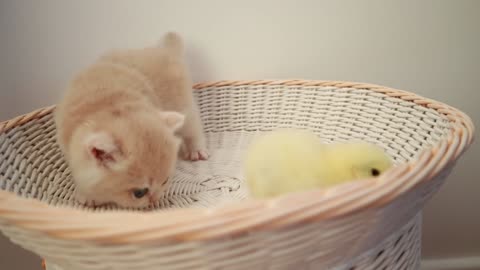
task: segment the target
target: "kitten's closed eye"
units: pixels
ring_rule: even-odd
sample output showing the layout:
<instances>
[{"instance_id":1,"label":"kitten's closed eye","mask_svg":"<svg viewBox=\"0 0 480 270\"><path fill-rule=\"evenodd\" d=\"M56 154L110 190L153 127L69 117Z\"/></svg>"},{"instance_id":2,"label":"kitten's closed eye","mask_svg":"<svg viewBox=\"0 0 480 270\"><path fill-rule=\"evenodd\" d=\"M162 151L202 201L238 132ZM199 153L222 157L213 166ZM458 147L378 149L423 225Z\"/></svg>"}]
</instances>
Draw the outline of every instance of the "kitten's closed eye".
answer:
<instances>
[{"instance_id":1,"label":"kitten's closed eye","mask_svg":"<svg viewBox=\"0 0 480 270\"><path fill-rule=\"evenodd\" d=\"M149 191L149 189L147 188L144 188L140 189L134 189L133 191L133 195L136 196L134 197L139 199L145 196Z\"/></svg>"},{"instance_id":2,"label":"kitten's closed eye","mask_svg":"<svg viewBox=\"0 0 480 270\"><path fill-rule=\"evenodd\" d=\"M169 180L169 178L167 178L162 184L162 186L165 186Z\"/></svg>"}]
</instances>

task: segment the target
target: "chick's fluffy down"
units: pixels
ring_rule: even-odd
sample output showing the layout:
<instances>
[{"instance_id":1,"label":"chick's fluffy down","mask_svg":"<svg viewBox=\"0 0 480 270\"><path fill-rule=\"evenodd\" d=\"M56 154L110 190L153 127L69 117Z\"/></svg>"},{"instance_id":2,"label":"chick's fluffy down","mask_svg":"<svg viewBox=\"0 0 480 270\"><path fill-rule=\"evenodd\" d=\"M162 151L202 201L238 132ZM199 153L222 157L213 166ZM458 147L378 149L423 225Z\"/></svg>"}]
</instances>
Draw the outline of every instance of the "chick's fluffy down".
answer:
<instances>
[{"instance_id":1,"label":"chick's fluffy down","mask_svg":"<svg viewBox=\"0 0 480 270\"><path fill-rule=\"evenodd\" d=\"M264 198L276 196L286 193L333 186L344 182L375 177L389 168L392 164L390 159L381 148L375 145L363 142L327 144L322 142L314 133L304 130L277 130L266 134L254 140L247 151L245 162L245 173L247 185L252 196L256 198Z\"/></svg>"},{"instance_id":2,"label":"chick's fluffy down","mask_svg":"<svg viewBox=\"0 0 480 270\"><path fill-rule=\"evenodd\" d=\"M254 197L268 197L287 192L313 188L317 186L318 173L314 168L318 165L319 153L321 153L324 146L315 134L306 131L290 130L282 130L269 133L258 138L250 145L247 155L245 165L246 178L250 191Z\"/></svg>"}]
</instances>

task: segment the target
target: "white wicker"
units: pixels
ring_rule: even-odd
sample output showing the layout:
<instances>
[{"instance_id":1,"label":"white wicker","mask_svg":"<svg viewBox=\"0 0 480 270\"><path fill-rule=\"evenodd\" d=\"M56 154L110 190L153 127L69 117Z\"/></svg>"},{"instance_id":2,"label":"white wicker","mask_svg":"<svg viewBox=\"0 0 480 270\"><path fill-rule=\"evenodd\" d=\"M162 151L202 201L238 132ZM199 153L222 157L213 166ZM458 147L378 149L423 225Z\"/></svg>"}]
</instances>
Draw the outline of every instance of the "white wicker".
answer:
<instances>
[{"instance_id":1,"label":"white wicker","mask_svg":"<svg viewBox=\"0 0 480 270\"><path fill-rule=\"evenodd\" d=\"M197 95L212 157L206 162L179 162L172 186L155 211L129 211L109 208L85 209L74 202L72 195L74 190L69 171L55 143L52 116L53 107L42 109L0 124L0 228L13 242L45 258L49 269L63 270L192 269L326 269L344 270L375 269L418 269L420 256L421 212L423 205L438 189L458 158L473 141L474 126L468 116L449 106L407 92L374 85L343 82L293 80L289 81L226 81L197 85ZM396 161L396 167L378 178L344 185L327 192L317 190L288 195L269 200L247 200L241 167L243 153L251 139L260 133L280 127L308 128L327 140L334 141L361 139L382 145Z\"/></svg>"}]
</instances>

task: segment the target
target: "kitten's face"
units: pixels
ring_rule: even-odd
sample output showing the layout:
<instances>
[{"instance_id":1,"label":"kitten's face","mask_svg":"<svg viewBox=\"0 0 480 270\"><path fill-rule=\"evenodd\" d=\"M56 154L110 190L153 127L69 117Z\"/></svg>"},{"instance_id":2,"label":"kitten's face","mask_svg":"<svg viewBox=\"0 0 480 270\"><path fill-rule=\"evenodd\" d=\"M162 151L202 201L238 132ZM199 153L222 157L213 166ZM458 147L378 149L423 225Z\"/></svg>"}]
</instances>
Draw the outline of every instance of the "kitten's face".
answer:
<instances>
[{"instance_id":1,"label":"kitten's face","mask_svg":"<svg viewBox=\"0 0 480 270\"><path fill-rule=\"evenodd\" d=\"M168 186L170 176L173 174L176 162L178 149L178 144L175 137L167 139L157 147L147 147L147 145L154 146L149 143L145 144L145 147L138 147L135 152L130 152L128 158L116 166L107 167L99 166L99 179L91 192L101 200L108 202L112 202L120 206L125 207L143 208L156 204Z\"/></svg>"},{"instance_id":2,"label":"kitten's face","mask_svg":"<svg viewBox=\"0 0 480 270\"><path fill-rule=\"evenodd\" d=\"M114 203L122 207L144 208L156 204L168 186L169 180L174 171L177 158L180 141L174 134L175 130L183 123L183 115L175 114L169 116L173 122L162 126L162 120L154 123L140 123L127 129L100 131L87 134L82 146L84 155L79 156L71 165L77 188L87 199L95 201L95 204Z\"/></svg>"}]
</instances>

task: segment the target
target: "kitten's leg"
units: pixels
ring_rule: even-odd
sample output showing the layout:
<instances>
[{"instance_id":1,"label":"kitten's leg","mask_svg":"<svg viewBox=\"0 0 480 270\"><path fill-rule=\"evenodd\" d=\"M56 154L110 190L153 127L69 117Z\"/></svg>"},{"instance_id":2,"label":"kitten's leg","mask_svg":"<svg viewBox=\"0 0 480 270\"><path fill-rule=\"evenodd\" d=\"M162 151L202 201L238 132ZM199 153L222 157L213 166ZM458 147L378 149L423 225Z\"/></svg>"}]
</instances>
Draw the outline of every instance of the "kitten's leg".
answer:
<instances>
[{"instance_id":1,"label":"kitten's leg","mask_svg":"<svg viewBox=\"0 0 480 270\"><path fill-rule=\"evenodd\" d=\"M183 159L195 161L200 160L207 160L209 156L206 146L206 141L202 126L199 112L197 107L194 105L191 112L187 116L184 125L181 129L179 133L182 139L181 154Z\"/></svg>"}]
</instances>

